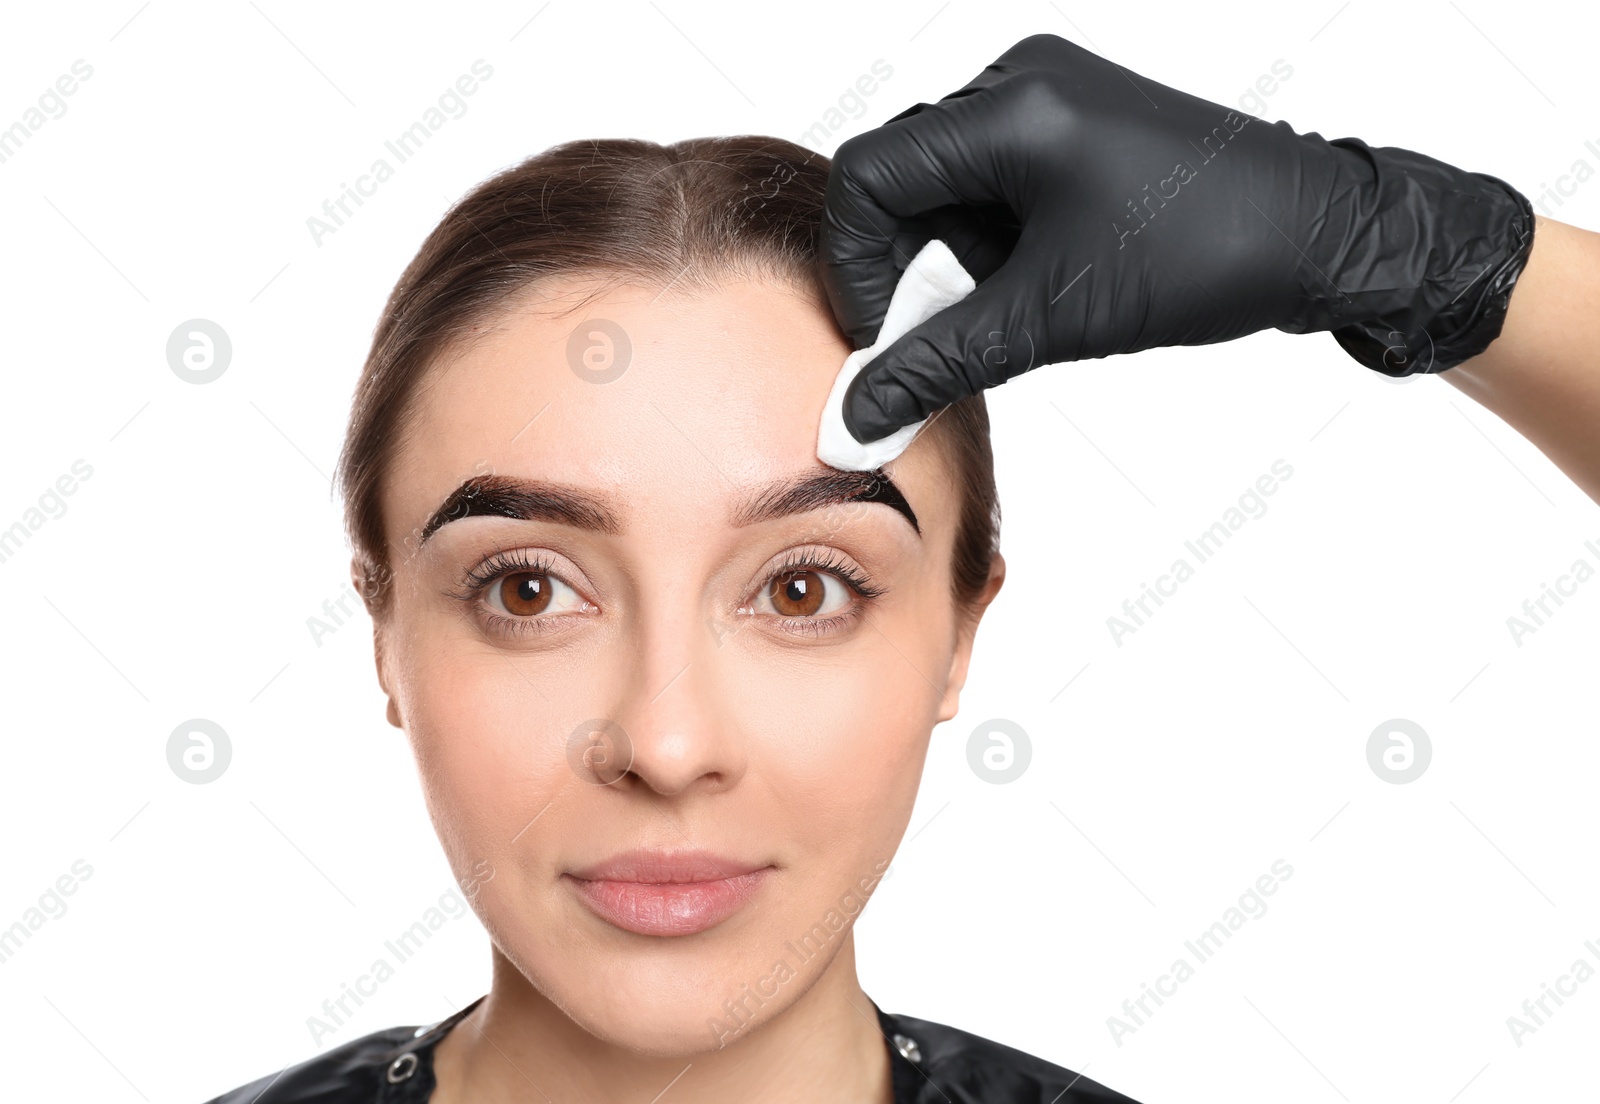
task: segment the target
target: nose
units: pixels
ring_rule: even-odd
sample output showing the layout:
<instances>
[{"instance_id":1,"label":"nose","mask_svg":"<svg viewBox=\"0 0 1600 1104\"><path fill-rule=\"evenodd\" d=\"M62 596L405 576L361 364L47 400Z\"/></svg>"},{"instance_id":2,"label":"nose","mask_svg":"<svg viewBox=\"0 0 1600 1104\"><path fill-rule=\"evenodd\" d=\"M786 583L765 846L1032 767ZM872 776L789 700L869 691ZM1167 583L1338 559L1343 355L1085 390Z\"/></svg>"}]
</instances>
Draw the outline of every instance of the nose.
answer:
<instances>
[{"instance_id":1,"label":"nose","mask_svg":"<svg viewBox=\"0 0 1600 1104\"><path fill-rule=\"evenodd\" d=\"M748 750L742 737L738 696L714 632L692 612L680 608L652 613L647 623L637 623L631 636L630 667L620 679L620 686L591 778L619 789L645 789L667 797L698 791L721 792L734 786L746 771Z\"/></svg>"}]
</instances>

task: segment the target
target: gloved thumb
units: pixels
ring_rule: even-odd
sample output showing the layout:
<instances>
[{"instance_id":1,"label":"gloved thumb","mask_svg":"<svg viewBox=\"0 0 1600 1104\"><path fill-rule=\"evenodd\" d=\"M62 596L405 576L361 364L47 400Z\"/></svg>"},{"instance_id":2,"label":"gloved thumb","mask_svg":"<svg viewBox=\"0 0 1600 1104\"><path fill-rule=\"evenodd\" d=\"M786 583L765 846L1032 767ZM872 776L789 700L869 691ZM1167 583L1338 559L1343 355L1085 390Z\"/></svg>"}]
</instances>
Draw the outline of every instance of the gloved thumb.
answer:
<instances>
[{"instance_id":1,"label":"gloved thumb","mask_svg":"<svg viewBox=\"0 0 1600 1104\"><path fill-rule=\"evenodd\" d=\"M1017 251L967 297L942 310L890 343L864 366L847 388L841 410L846 428L858 442L876 441L965 397L998 384L1043 363L1042 325L1033 319L1036 290Z\"/></svg>"}]
</instances>

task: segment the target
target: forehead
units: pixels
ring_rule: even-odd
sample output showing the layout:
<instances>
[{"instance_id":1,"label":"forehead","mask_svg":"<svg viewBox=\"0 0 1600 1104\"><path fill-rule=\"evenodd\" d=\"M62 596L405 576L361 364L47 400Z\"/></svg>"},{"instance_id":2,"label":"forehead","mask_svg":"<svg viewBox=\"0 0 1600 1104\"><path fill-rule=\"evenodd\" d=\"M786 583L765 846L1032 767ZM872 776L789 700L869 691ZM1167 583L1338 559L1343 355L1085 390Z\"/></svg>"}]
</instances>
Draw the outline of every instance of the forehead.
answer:
<instances>
[{"instance_id":1,"label":"forehead","mask_svg":"<svg viewBox=\"0 0 1600 1104\"><path fill-rule=\"evenodd\" d=\"M550 284L524 297L473 341L434 364L417 396L385 486L386 514L392 536L415 529L465 478L486 473L533 476L615 495L634 512L666 504L685 529L726 524L728 504L749 488L810 469L828 471L815 455L817 429L826 397L850 346L823 302L785 284L743 281L704 291L629 285L605 290L572 310L575 299L594 290L580 284ZM933 511L931 445L921 438L888 469L920 515Z\"/></svg>"}]
</instances>

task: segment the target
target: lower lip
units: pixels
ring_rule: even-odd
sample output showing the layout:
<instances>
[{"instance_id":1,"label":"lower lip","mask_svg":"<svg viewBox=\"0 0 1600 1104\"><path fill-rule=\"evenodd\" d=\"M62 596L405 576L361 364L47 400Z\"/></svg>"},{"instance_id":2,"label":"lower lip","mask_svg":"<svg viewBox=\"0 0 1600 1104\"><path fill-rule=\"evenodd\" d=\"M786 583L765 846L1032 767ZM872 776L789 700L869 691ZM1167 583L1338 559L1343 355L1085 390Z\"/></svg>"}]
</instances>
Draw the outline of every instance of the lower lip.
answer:
<instances>
[{"instance_id":1,"label":"lower lip","mask_svg":"<svg viewBox=\"0 0 1600 1104\"><path fill-rule=\"evenodd\" d=\"M623 930L648 936L677 936L695 934L720 924L741 909L754 894L771 868L765 868L746 874L719 880L678 883L649 883L607 880L587 880L564 874L573 884L580 899L600 918Z\"/></svg>"}]
</instances>

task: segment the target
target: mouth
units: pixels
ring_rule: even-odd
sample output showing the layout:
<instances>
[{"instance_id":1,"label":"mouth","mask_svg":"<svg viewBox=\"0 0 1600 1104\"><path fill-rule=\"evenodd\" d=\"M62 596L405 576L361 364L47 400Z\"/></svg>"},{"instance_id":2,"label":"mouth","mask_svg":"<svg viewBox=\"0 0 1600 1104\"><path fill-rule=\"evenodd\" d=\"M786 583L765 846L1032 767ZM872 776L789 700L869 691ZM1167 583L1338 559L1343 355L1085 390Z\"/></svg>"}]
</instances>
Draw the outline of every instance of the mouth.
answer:
<instances>
[{"instance_id":1,"label":"mouth","mask_svg":"<svg viewBox=\"0 0 1600 1104\"><path fill-rule=\"evenodd\" d=\"M707 851L672 852L637 850L616 855L602 862L560 875L574 890L580 901L601 919L625 931L648 936L684 936L708 930L732 917L754 896L774 868L771 864L750 863L726 858Z\"/></svg>"}]
</instances>

